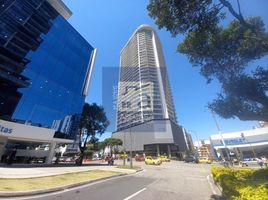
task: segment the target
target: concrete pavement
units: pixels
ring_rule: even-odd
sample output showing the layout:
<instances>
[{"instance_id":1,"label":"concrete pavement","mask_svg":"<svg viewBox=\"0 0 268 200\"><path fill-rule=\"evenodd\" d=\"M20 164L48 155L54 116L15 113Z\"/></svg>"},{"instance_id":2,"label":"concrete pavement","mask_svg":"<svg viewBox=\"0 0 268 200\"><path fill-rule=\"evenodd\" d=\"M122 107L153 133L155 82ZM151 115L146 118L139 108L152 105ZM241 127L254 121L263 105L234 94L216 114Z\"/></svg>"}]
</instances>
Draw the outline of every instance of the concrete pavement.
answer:
<instances>
[{"instance_id":1,"label":"concrete pavement","mask_svg":"<svg viewBox=\"0 0 268 200\"><path fill-rule=\"evenodd\" d=\"M41 177L46 176L57 175L75 172L79 172L91 170L105 170L118 172L125 173L127 174L137 172L134 170L116 168L116 166L100 165L89 165L79 166L71 165L73 166L68 165L64 166L50 166L52 167L45 166L25 167L18 165L14 165L10 167L2 166L0 166L0 178L26 178Z\"/></svg>"}]
</instances>

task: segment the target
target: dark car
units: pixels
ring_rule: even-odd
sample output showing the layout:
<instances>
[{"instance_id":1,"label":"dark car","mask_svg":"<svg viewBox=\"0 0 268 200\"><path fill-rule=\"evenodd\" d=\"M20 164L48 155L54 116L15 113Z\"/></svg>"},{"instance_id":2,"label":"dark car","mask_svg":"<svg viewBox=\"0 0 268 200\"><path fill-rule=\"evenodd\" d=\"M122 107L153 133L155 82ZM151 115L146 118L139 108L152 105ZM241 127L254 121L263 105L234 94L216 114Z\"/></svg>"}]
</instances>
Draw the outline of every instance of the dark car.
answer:
<instances>
[{"instance_id":1,"label":"dark car","mask_svg":"<svg viewBox=\"0 0 268 200\"><path fill-rule=\"evenodd\" d=\"M198 163L198 159L196 157L192 156L187 156L184 158L184 162L188 163L192 162L190 163Z\"/></svg>"}]
</instances>

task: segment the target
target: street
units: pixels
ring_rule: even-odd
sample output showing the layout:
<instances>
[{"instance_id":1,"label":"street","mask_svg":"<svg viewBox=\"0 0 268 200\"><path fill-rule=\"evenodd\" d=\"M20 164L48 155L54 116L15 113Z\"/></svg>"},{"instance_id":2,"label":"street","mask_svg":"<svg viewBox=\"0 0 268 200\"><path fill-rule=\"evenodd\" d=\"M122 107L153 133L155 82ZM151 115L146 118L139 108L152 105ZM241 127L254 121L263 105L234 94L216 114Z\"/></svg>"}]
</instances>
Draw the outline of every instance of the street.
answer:
<instances>
[{"instance_id":1,"label":"street","mask_svg":"<svg viewBox=\"0 0 268 200\"><path fill-rule=\"evenodd\" d=\"M97 182L71 189L54 193L41 195L33 197L28 197L12 198L15 199L58 200L82 200L86 199L95 200L147 200L153 199L154 200L160 200L164 199L169 200L198 200L221 199L216 187L209 181L210 165L202 164L195 164L189 163L189 164L178 161L172 161L169 163L163 163L159 166L148 166L143 163L133 163L136 165L141 165L144 169L143 171L135 174L125 176Z\"/></svg>"}]
</instances>

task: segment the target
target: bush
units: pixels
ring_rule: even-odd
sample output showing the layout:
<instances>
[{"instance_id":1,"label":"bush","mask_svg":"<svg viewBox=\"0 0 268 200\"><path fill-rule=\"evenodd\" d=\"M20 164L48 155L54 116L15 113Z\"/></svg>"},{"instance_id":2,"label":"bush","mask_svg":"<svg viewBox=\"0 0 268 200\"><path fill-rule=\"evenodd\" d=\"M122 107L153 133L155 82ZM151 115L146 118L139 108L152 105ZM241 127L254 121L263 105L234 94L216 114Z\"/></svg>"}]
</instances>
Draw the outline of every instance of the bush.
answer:
<instances>
[{"instance_id":1,"label":"bush","mask_svg":"<svg viewBox=\"0 0 268 200\"><path fill-rule=\"evenodd\" d=\"M227 168L212 166L212 173L215 182L221 186L223 191L227 196L231 200L268 200L268 169L252 170L254 169L243 169L239 170Z\"/></svg>"}]
</instances>

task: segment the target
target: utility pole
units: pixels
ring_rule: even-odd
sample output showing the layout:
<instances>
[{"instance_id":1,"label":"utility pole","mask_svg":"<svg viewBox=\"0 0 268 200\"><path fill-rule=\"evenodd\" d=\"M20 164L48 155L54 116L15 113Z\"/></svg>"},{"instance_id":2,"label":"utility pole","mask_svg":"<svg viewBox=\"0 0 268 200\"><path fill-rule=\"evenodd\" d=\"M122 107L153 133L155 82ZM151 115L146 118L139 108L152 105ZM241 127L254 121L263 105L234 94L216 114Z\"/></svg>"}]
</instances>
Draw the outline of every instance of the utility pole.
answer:
<instances>
[{"instance_id":1,"label":"utility pole","mask_svg":"<svg viewBox=\"0 0 268 200\"><path fill-rule=\"evenodd\" d=\"M217 128L219 134L221 138L222 142L223 143L226 155L227 155L228 161L230 161L230 158L228 149L224 141L222 134L220 130L220 128L215 116L213 111L212 110L212 115Z\"/></svg>"},{"instance_id":2,"label":"utility pole","mask_svg":"<svg viewBox=\"0 0 268 200\"><path fill-rule=\"evenodd\" d=\"M241 133L241 136L244 140L245 138L245 141L249 144L255 158L257 158L256 153L252 145L251 144L244 135L244 133Z\"/></svg>"},{"instance_id":3,"label":"utility pole","mask_svg":"<svg viewBox=\"0 0 268 200\"><path fill-rule=\"evenodd\" d=\"M126 158L125 153L126 155L126 150L125 137L126 132L124 132L124 138L123 145L124 143L124 148L123 153L124 151L123 162L124 167L126 164Z\"/></svg>"},{"instance_id":4,"label":"utility pole","mask_svg":"<svg viewBox=\"0 0 268 200\"><path fill-rule=\"evenodd\" d=\"M132 155L132 137L131 126L130 128L130 168L133 168Z\"/></svg>"}]
</instances>

